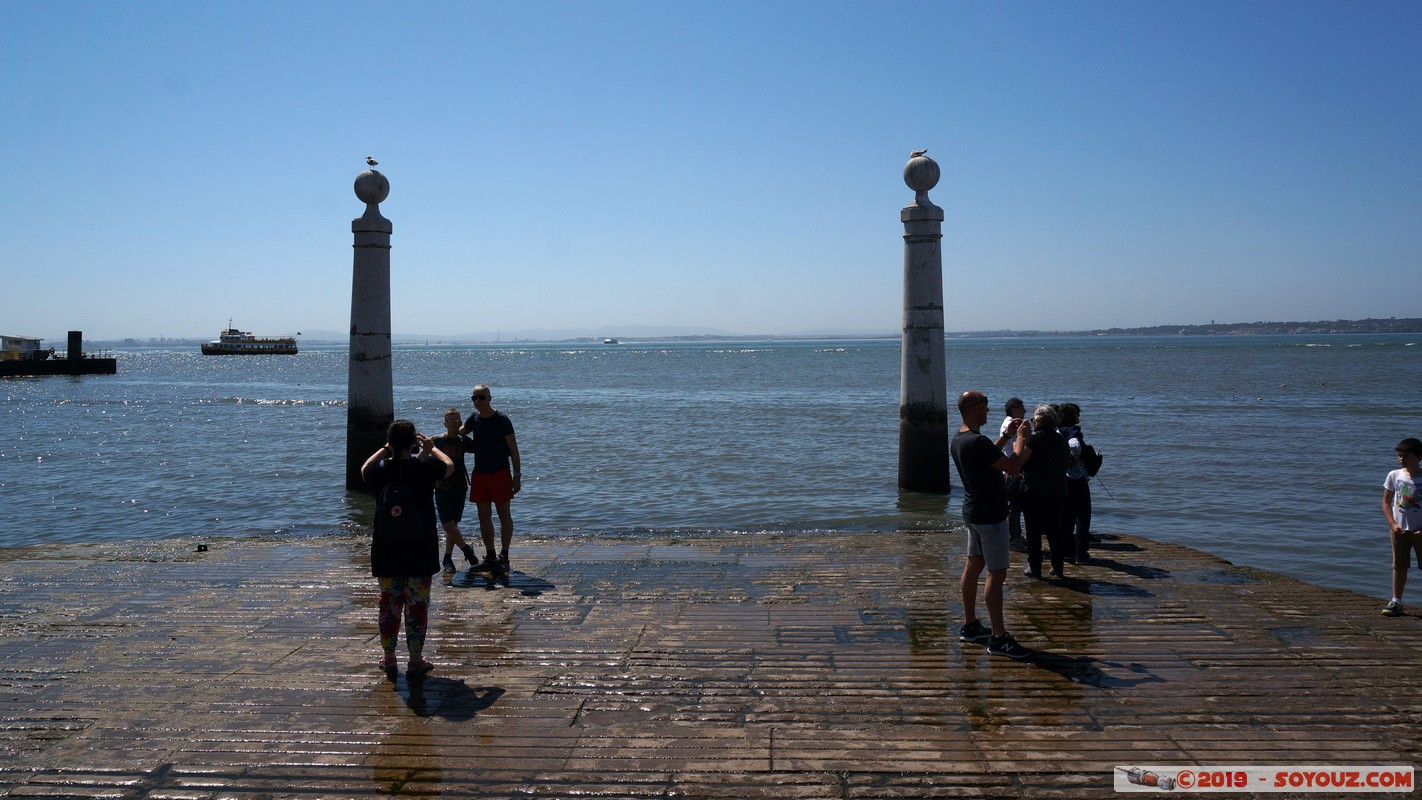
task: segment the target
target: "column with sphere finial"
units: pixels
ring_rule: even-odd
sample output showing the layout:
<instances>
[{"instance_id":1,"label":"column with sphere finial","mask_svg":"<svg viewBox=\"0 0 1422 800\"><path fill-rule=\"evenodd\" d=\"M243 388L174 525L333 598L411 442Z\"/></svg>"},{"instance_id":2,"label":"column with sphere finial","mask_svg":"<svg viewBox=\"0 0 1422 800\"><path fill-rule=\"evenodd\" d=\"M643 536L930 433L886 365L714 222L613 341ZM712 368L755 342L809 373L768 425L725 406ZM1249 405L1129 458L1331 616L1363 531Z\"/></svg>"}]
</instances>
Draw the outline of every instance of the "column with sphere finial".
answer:
<instances>
[{"instance_id":1,"label":"column with sphere finial","mask_svg":"<svg viewBox=\"0 0 1422 800\"><path fill-rule=\"evenodd\" d=\"M391 352L390 252L391 222L381 215L378 206L389 194L389 181L378 170L370 169L359 174L355 181L355 195L367 205L364 215L353 221L354 249L349 353L346 472L346 489L367 490L359 470L369 455L384 444L388 427L394 416Z\"/></svg>"},{"instance_id":2,"label":"column with sphere finial","mask_svg":"<svg viewBox=\"0 0 1422 800\"><path fill-rule=\"evenodd\" d=\"M901 490L946 495L951 491L945 355L942 263L940 247L943 210L930 202L927 192L936 185L941 174L938 165L921 151L914 151L903 172L905 182L916 194L914 203L902 209L901 220L905 225L904 284L899 441L899 486Z\"/></svg>"}]
</instances>

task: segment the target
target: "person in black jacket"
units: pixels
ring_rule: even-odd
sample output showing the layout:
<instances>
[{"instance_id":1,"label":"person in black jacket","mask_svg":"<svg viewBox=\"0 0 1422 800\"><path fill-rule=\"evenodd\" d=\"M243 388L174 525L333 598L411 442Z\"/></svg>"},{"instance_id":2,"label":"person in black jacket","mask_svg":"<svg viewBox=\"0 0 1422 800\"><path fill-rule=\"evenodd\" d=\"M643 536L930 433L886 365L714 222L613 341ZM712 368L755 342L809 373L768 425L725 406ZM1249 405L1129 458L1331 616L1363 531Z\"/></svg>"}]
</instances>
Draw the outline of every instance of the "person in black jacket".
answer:
<instances>
[{"instance_id":1,"label":"person in black jacket","mask_svg":"<svg viewBox=\"0 0 1422 800\"><path fill-rule=\"evenodd\" d=\"M1014 451L1025 460L1021 471L1025 481L1025 493L1022 498L1028 548L1028 565L1024 574L1037 579L1042 578L1042 540L1045 535L1050 551L1052 578L1064 578L1063 567L1069 552L1075 554L1074 543L1067 542L1062 535L1062 506L1067 495L1066 472L1069 460L1068 445L1057 430L1059 415L1051 405L1040 405L1034 411L1031 436L1023 443L1019 439Z\"/></svg>"},{"instance_id":2,"label":"person in black jacket","mask_svg":"<svg viewBox=\"0 0 1422 800\"><path fill-rule=\"evenodd\" d=\"M1073 563L1088 563L1090 559L1089 551L1092 540L1090 529L1092 510L1091 494L1089 484L1090 473L1083 457L1083 451L1086 445L1080 426L1080 407L1074 403L1063 403L1061 407L1060 433L1069 446L1069 462L1067 472L1067 497L1063 505L1062 529L1064 542L1071 542L1074 549L1068 557Z\"/></svg>"},{"instance_id":3,"label":"person in black jacket","mask_svg":"<svg viewBox=\"0 0 1422 800\"><path fill-rule=\"evenodd\" d=\"M380 582L379 627L383 656L378 665L390 675L397 669L395 649L403 615L409 659L407 675L418 678L432 670L434 665L423 658L432 575L440 571L439 538L434 505L434 486L437 481L450 477L454 469L452 459L434 447L433 440L417 432L412 422L402 419L391 422L387 434L387 444L372 454L362 467L362 477L378 497L388 482L404 480L416 498L413 508L400 509L403 515L418 515L418 535L411 540L391 540L383 538L378 523L371 547L371 571ZM419 446L418 455L410 455L417 442Z\"/></svg>"}]
</instances>

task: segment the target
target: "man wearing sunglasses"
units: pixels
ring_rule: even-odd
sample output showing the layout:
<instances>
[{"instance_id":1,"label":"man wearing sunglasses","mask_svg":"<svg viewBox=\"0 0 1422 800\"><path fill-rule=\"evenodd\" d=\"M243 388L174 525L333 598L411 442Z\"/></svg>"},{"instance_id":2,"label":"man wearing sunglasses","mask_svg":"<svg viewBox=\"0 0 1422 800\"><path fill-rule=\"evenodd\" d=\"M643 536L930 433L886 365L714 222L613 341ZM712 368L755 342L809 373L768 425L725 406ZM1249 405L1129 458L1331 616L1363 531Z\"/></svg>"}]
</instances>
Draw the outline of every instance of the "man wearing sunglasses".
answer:
<instances>
[{"instance_id":1,"label":"man wearing sunglasses","mask_svg":"<svg viewBox=\"0 0 1422 800\"><path fill-rule=\"evenodd\" d=\"M513 532L510 504L513 497L521 489L521 461L512 421L491 405L491 391L486 384L475 385L470 395L476 411L467 418L459 433L468 433L473 441L474 466L470 476L470 500L476 504L482 538L486 547L486 563L493 572L504 573L509 571L508 553ZM496 509L500 524L501 547L496 556L492 514Z\"/></svg>"}]
</instances>

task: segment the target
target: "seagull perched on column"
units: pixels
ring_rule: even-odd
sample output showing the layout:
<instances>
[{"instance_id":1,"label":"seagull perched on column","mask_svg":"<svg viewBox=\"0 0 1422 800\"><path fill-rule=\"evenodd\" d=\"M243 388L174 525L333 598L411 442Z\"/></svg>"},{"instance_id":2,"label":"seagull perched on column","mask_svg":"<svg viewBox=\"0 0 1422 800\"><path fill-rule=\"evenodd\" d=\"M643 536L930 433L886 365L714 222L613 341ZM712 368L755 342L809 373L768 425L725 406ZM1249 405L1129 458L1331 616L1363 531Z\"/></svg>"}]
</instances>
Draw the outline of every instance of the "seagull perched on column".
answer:
<instances>
[{"instance_id":1,"label":"seagull perched on column","mask_svg":"<svg viewBox=\"0 0 1422 800\"><path fill-rule=\"evenodd\" d=\"M371 156L366 156L366 163L370 166L374 166L378 165L378 161Z\"/></svg>"},{"instance_id":2,"label":"seagull perched on column","mask_svg":"<svg viewBox=\"0 0 1422 800\"><path fill-rule=\"evenodd\" d=\"M925 155L927 151L926 149L922 149L916 150L910 152L910 158L914 158Z\"/></svg>"}]
</instances>

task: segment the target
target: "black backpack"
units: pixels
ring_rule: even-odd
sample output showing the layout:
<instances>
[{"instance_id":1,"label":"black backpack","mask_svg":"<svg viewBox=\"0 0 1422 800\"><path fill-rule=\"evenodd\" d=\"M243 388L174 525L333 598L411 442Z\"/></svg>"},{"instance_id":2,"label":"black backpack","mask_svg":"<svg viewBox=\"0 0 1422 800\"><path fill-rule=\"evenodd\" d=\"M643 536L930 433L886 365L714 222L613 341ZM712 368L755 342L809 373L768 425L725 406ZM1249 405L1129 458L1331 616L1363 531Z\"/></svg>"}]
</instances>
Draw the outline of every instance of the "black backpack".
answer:
<instances>
[{"instance_id":1,"label":"black backpack","mask_svg":"<svg viewBox=\"0 0 1422 800\"><path fill-rule=\"evenodd\" d=\"M1075 436L1080 442L1080 460L1088 472L1088 477L1095 477L1100 469L1104 459L1100 451L1085 442L1079 426L1075 426Z\"/></svg>"},{"instance_id":2,"label":"black backpack","mask_svg":"<svg viewBox=\"0 0 1422 800\"><path fill-rule=\"evenodd\" d=\"M1086 468L1089 477L1095 477L1100 469L1104 459L1100 451L1090 445L1085 443L1083 437L1081 445L1081 460Z\"/></svg>"},{"instance_id":3,"label":"black backpack","mask_svg":"<svg viewBox=\"0 0 1422 800\"><path fill-rule=\"evenodd\" d=\"M423 523L416 494L405 476L401 465L394 464L393 474L378 493L374 527L374 540L385 543L404 543L414 541L427 535L428 531Z\"/></svg>"}]
</instances>

